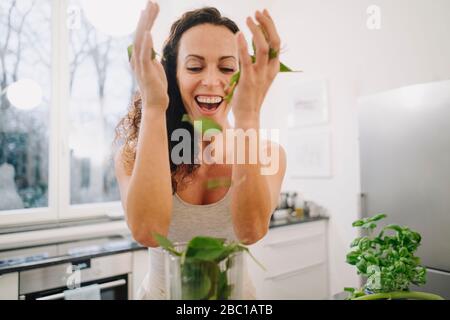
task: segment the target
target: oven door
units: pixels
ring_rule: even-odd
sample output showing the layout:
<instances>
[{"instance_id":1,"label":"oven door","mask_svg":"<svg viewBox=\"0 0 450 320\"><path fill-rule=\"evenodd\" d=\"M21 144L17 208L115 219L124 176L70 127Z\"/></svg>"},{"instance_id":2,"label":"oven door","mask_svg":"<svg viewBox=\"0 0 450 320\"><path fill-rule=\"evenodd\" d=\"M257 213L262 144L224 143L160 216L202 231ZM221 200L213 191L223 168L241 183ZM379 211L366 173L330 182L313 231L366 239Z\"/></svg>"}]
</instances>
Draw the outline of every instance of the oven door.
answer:
<instances>
[{"instance_id":1,"label":"oven door","mask_svg":"<svg viewBox=\"0 0 450 320\"><path fill-rule=\"evenodd\" d=\"M83 260L79 259L71 262L23 271L19 273L19 299L24 300L57 300L64 299L64 291L74 287L73 284L77 287L83 287L95 284L99 285L100 289L100 296L102 300L124 300L131 299L132 287L132 256L130 252ZM73 283L73 279L78 280Z\"/></svg>"},{"instance_id":2,"label":"oven door","mask_svg":"<svg viewBox=\"0 0 450 320\"><path fill-rule=\"evenodd\" d=\"M83 283L81 283L81 287L97 284L100 290L100 300L128 300L129 286L131 282L131 275L123 275L121 276ZM68 290L67 286L54 289L31 293L21 296L21 300L64 300L64 291Z\"/></svg>"}]
</instances>

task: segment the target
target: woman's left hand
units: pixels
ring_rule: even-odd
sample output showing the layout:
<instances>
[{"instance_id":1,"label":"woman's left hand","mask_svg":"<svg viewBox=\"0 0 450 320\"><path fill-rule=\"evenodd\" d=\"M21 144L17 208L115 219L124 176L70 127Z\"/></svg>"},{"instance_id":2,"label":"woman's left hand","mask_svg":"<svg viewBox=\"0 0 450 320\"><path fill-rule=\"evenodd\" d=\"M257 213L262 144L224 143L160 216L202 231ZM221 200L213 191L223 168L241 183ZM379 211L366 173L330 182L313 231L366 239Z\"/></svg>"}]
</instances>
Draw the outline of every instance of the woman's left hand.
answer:
<instances>
[{"instance_id":1,"label":"woman's left hand","mask_svg":"<svg viewBox=\"0 0 450 320\"><path fill-rule=\"evenodd\" d=\"M260 25L256 24L251 17L248 17L246 22L253 35L253 40L256 51L256 61L254 64L248 52L248 46L243 34L240 31L237 36L241 69L240 79L235 90L231 104L236 123L257 120L259 120L259 113L266 94L269 88L279 71L280 65L279 57L280 47L280 39L274 23L267 10L262 11L264 12L257 11L255 17ZM269 52L277 52L276 57L269 58Z\"/></svg>"}]
</instances>

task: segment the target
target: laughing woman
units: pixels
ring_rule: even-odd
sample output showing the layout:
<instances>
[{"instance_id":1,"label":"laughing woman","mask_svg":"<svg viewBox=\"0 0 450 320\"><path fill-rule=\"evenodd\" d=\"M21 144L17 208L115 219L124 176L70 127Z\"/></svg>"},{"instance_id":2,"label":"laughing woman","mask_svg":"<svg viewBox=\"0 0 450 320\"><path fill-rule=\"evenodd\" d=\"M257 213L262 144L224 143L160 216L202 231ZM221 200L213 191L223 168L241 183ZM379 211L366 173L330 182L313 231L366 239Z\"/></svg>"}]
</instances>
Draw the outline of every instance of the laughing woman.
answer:
<instances>
[{"instance_id":1,"label":"laughing woman","mask_svg":"<svg viewBox=\"0 0 450 320\"><path fill-rule=\"evenodd\" d=\"M123 141L123 145L115 155L115 169L127 222L135 240L150 249L150 269L139 291L140 299L165 299L164 262L162 252L152 235L153 231L163 235L175 242L185 242L198 235L225 238L231 241L240 241L248 245L257 242L267 233L271 214L276 206L286 166L284 150L278 145L269 141L259 144L260 109L265 96L279 69L278 54L269 58L269 51L279 53L280 41L274 23L267 10L255 13L255 20L247 17L247 24L252 34L256 49L256 63L252 62L245 39L234 22L222 16L218 10L210 7L187 12L173 24L160 61L154 56L151 30L159 11L157 3L149 2L142 14L137 27L131 64L139 86L139 91L128 113L118 125L116 139ZM191 120L209 118L224 129L231 129L227 115L231 109L235 119L234 129L253 130L256 134L257 144L277 161L277 170L269 174L262 174L264 168L274 164L261 161L239 163L195 161L199 154L190 153L190 161L177 162L170 156L176 144L171 138L174 130L183 128L194 136L192 123L183 120L186 113ZM244 284L244 299L255 299L255 290L247 274ZM228 87L232 76L240 70L240 79L229 104L225 98L233 88ZM208 180L225 178L232 182L209 188ZM247 156L260 150L250 150L251 144L246 142L244 151ZM192 139L190 147L193 151L195 143L209 144ZM217 154L225 155L231 151L227 148L221 153L217 147Z\"/></svg>"}]
</instances>

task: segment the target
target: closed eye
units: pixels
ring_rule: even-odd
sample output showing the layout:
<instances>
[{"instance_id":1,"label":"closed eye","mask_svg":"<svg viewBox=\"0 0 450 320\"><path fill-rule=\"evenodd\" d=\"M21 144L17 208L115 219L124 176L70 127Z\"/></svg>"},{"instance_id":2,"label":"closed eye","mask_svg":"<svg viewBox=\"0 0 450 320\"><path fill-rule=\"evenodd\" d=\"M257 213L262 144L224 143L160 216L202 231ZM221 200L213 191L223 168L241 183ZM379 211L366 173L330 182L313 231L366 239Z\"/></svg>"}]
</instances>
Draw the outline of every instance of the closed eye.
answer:
<instances>
[{"instance_id":1,"label":"closed eye","mask_svg":"<svg viewBox=\"0 0 450 320\"><path fill-rule=\"evenodd\" d=\"M188 68L186 69L192 72L198 72L202 70L202 68L200 67L190 67L192 68Z\"/></svg>"},{"instance_id":2,"label":"closed eye","mask_svg":"<svg viewBox=\"0 0 450 320\"><path fill-rule=\"evenodd\" d=\"M235 70L232 68L221 68L221 71L227 73L234 73Z\"/></svg>"}]
</instances>

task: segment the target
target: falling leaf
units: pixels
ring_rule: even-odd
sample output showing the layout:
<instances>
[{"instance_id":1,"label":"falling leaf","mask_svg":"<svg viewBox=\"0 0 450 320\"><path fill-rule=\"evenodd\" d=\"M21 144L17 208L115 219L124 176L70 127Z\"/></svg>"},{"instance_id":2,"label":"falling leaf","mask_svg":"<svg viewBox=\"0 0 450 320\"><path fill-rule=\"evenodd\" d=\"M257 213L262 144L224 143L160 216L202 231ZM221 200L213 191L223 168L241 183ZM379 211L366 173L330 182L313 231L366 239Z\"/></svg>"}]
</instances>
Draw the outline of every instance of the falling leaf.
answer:
<instances>
[{"instance_id":1,"label":"falling leaf","mask_svg":"<svg viewBox=\"0 0 450 320\"><path fill-rule=\"evenodd\" d=\"M194 129L198 129L198 122L200 122L201 126L202 136L208 130L213 129L217 130L222 131L222 126L216 122L212 119L204 116L199 118L192 121L192 120L188 114L184 114L182 117L181 121L183 122L187 122L191 123L194 127ZM197 126L193 124L196 122Z\"/></svg>"}]
</instances>

